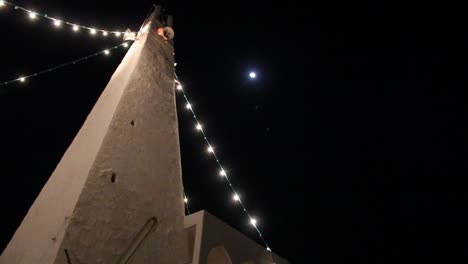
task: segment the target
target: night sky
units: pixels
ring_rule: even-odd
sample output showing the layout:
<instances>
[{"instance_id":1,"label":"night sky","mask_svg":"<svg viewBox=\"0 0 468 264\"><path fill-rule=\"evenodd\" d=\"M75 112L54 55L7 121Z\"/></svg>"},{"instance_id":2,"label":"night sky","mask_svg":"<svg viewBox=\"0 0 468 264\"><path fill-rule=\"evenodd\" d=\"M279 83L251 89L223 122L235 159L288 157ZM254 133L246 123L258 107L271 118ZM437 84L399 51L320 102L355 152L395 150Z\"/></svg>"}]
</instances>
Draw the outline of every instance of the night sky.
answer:
<instances>
[{"instance_id":1,"label":"night sky","mask_svg":"<svg viewBox=\"0 0 468 264\"><path fill-rule=\"evenodd\" d=\"M468 253L465 185L468 138L466 100L468 35L462 7L387 1L287 1L275 4L271 1L166 1L165 7L175 18L177 72L208 135L247 207L259 220L259 226L274 252L294 263L399 263L409 261L416 263L465 263ZM0 87L0 189L0 252L4 248L74 137L125 54L122 48L108 57L103 56L20 83ZM87 33L73 34L69 28L56 29L47 21L31 22L23 12L4 7L0 11L0 82L45 69L120 44L116 37L92 37ZM179 123L184 183L192 212L205 209L253 239L258 239L243 212L232 201L228 186L219 178L216 163L206 152L206 146L194 129L195 122L184 108L182 97L178 97ZM138 30L153 1L50 1L10 0L16 4L85 25L112 30ZM254 81L249 79L251 69L259 75Z\"/></svg>"}]
</instances>

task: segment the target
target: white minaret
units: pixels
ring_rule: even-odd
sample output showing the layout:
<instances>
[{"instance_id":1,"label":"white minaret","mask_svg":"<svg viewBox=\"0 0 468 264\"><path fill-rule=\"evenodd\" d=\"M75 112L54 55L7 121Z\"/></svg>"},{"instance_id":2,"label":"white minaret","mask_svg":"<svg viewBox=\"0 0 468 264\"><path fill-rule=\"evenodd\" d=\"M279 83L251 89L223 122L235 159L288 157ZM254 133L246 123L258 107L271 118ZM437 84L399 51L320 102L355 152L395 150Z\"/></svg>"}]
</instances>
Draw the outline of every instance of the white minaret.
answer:
<instances>
[{"instance_id":1,"label":"white minaret","mask_svg":"<svg viewBox=\"0 0 468 264\"><path fill-rule=\"evenodd\" d=\"M163 264L186 263L187 252L183 237L184 208L177 115L175 101L174 66L173 45L157 33L157 29L164 26L164 20L158 7L150 18L146 21L139 35L115 73L82 127L32 206L0 258L0 264L95 264L154 263Z\"/></svg>"}]
</instances>

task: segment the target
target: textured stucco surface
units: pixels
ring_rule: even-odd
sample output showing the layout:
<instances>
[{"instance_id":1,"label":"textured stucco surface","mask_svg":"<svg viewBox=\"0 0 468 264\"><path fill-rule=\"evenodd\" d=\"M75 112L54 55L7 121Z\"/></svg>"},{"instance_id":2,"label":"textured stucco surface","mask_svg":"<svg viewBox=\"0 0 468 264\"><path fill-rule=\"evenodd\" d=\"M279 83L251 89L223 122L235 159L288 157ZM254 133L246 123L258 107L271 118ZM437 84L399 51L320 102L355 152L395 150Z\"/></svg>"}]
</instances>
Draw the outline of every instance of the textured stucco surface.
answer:
<instances>
[{"instance_id":1,"label":"textured stucco surface","mask_svg":"<svg viewBox=\"0 0 468 264\"><path fill-rule=\"evenodd\" d=\"M187 248L183 234L184 209L174 85L174 63L172 46L155 33L159 21L154 13L149 33L142 35L132 46L77 135L41 192L0 258L0 264L10 264L129 263L187 263Z\"/></svg>"},{"instance_id":2,"label":"textured stucco surface","mask_svg":"<svg viewBox=\"0 0 468 264\"><path fill-rule=\"evenodd\" d=\"M192 257L192 264L214 264L213 259L216 264L216 258L209 259L210 251L214 250L212 253L221 249L227 253L232 264L270 264L274 263L279 264L286 264L290 263L275 254L268 251L262 246L226 224L217 218L205 211L200 211L185 217L184 225L190 244L190 253ZM225 258L217 258L219 260ZM191 234L195 233L194 237ZM213 256L218 254L211 254Z\"/></svg>"}]
</instances>

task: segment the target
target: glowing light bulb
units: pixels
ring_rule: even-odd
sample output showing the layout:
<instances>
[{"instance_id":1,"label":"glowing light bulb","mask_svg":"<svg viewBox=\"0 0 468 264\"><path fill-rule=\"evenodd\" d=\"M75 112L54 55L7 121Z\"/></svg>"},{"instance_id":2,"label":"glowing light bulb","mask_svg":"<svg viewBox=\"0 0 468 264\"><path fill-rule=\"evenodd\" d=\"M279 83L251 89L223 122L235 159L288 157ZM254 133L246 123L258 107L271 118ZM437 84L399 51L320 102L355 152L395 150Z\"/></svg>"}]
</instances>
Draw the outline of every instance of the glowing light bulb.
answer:
<instances>
[{"instance_id":1,"label":"glowing light bulb","mask_svg":"<svg viewBox=\"0 0 468 264\"><path fill-rule=\"evenodd\" d=\"M110 53L110 51L108 50L106 50L104 51L105 55L109 55Z\"/></svg>"},{"instance_id":2,"label":"glowing light bulb","mask_svg":"<svg viewBox=\"0 0 468 264\"><path fill-rule=\"evenodd\" d=\"M254 72L250 72L249 76L250 76L251 79L255 79L257 76L258 75Z\"/></svg>"},{"instance_id":3,"label":"glowing light bulb","mask_svg":"<svg viewBox=\"0 0 468 264\"><path fill-rule=\"evenodd\" d=\"M116 32L114 33L116 37L120 37L121 35L121 33L120 32Z\"/></svg>"},{"instance_id":4,"label":"glowing light bulb","mask_svg":"<svg viewBox=\"0 0 468 264\"><path fill-rule=\"evenodd\" d=\"M5 4L3 0L0 0L0 7L4 6Z\"/></svg>"},{"instance_id":5,"label":"glowing light bulb","mask_svg":"<svg viewBox=\"0 0 468 264\"><path fill-rule=\"evenodd\" d=\"M187 109L192 109L192 107L190 103L187 103L186 108Z\"/></svg>"},{"instance_id":6,"label":"glowing light bulb","mask_svg":"<svg viewBox=\"0 0 468 264\"><path fill-rule=\"evenodd\" d=\"M188 201L188 198L186 197L185 196L184 201L187 205Z\"/></svg>"},{"instance_id":7,"label":"glowing light bulb","mask_svg":"<svg viewBox=\"0 0 468 264\"><path fill-rule=\"evenodd\" d=\"M93 35L95 35L97 33L96 29L90 29L90 33Z\"/></svg>"},{"instance_id":8,"label":"glowing light bulb","mask_svg":"<svg viewBox=\"0 0 468 264\"><path fill-rule=\"evenodd\" d=\"M25 82L26 80L26 78L25 77L21 77L17 79L21 82Z\"/></svg>"},{"instance_id":9,"label":"glowing light bulb","mask_svg":"<svg viewBox=\"0 0 468 264\"><path fill-rule=\"evenodd\" d=\"M104 31L103 32L103 36L108 36L108 32Z\"/></svg>"},{"instance_id":10,"label":"glowing light bulb","mask_svg":"<svg viewBox=\"0 0 468 264\"><path fill-rule=\"evenodd\" d=\"M226 178L227 175L225 171L226 170L221 169L223 170L220 170L220 174L221 176L225 176Z\"/></svg>"},{"instance_id":11,"label":"glowing light bulb","mask_svg":"<svg viewBox=\"0 0 468 264\"><path fill-rule=\"evenodd\" d=\"M256 226L257 224L257 220L255 218L251 218L250 221L251 225Z\"/></svg>"},{"instance_id":12,"label":"glowing light bulb","mask_svg":"<svg viewBox=\"0 0 468 264\"><path fill-rule=\"evenodd\" d=\"M37 14L33 12L29 12L29 18L31 19L35 19L37 16Z\"/></svg>"},{"instance_id":13,"label":"glowing light bulb","mask_svg":"<svg viewBox=\"0 0 468 264\"><path fill-rule=\"evenodd\" d=\"M126 49L127 48L129 47L128 43L124 43L123 45Z\"/></svg>"},{"instance_id":14,"label":"glowing light bulb","mask_svg":"<svg viewBox=\"0 0 468 264\"><path fill-rule=\"evenodd\" d=\"M197 124L196 129L200 131L202 130L202 125L201 124Z\"/></svg>"},{"instance_id":15,"label":"glowing light bulb","mask_svg":"<svg viewBox=\"0 0 468 264\"><path fill-rule=\"evenodd\" d=\"M76 25L73 26L73 31L77 32L78 30L79 32L79 27Z\"/></svg>"},{"instance_id":16,"label":"glowing light bulb","mask_svg":"<svg viewBox=\"0 0 468 264\"><path fill-rule=\"evenodd\" d=\"M233 200L236 201L240 201L240 198L238 194L236 194L233 196Z\"/></svg>"},{"instance_id":17,"label":"glowing light bulb","mask_svg":"<svg viewBox=\"0 0 468 264\"><path fill-rule=\"evenodd\" d=\"M268 246L267 248L268 249L266 250L271 252L271 250Z\"/></svg>"},{"instance_id":18,"label":"glowing light bulb","mask_svg":"<svg viewBox=\"0 0 468 264\"><path fill-rule=\"evenodd\" d=\"M177 90L182 90L183 88L184 87L180 84L177 85Z\"/></svg>"},{"instance_id":19,"label":"glowing light bulb","mask_svg":"<svg viewBox=\"0 0 468 264\"><path fill-rule=\"evenodd\" d=\"M214 151L213 147L209 146L207 150L208 152L213 153L214 153Z\"/></svg>"},{"instance_id":20,"label":"glowing light bulb","mask_svg":"<svg viewBox=\"0 0 468 264\"><path fill-rule=\"evenodd\" d=\"M59 20L54 20L54 26L59 27L61 26L62 22Z\"/></svg>"}]
</instances>

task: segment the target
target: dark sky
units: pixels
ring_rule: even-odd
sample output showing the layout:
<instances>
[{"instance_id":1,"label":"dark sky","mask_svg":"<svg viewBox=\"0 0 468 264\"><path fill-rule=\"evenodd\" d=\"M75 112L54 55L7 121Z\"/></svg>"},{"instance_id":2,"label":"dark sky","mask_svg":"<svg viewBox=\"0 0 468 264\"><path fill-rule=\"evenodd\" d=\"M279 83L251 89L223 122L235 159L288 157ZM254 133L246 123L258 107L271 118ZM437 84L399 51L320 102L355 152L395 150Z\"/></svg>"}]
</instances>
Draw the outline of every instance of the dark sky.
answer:
<instances>
[{"instance_id":1,"label":"dark sky","mask_svg":"<svg viewBox=\"0 0 468 264\"><path fill-rule=\"evenodd\" d=\"M437 4L388 1L286 1L279 3L260 1L166 1L166 7L175 17L177 71L211 139L250 211L260 219L259 227L274 251L295 263L399 263L404 261L449 263L468 258L466 209L467 197L465 190L467 133L467 60L468 38L466 17L461 7ZM124 55L124 50L30 80L26 83L0 87L0 161L2 182L0 186L0 251L6 245L82 124ZM0 9L0 82L38 71L121 43L115 38L90 37L86 34L74 35L64 28L57 30L45 21L31 23L22 12ZM206 209L253 239L257 237L240 209L232 204L230 191L217 175L216 163L207 155L201 138L193 131L193 119L187 114L179 97L179 119L184 182L192 211ZM138 30L153 1L46 1L16 0L17 4L69 20L102 28ZM249 81L247 73L253 68L260 74L257 80Z\"/></svg>"}]
</instances>

